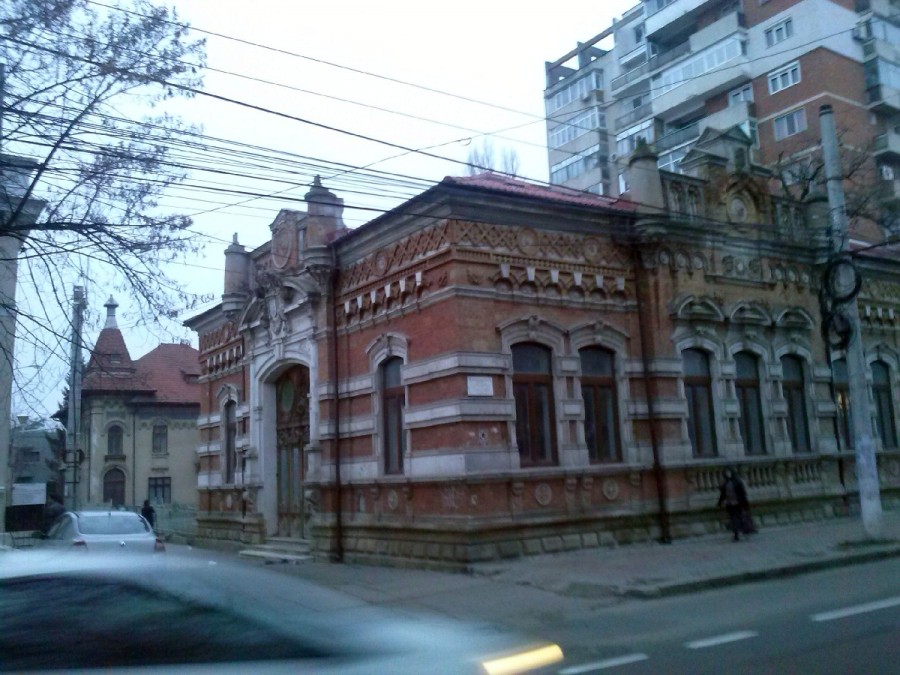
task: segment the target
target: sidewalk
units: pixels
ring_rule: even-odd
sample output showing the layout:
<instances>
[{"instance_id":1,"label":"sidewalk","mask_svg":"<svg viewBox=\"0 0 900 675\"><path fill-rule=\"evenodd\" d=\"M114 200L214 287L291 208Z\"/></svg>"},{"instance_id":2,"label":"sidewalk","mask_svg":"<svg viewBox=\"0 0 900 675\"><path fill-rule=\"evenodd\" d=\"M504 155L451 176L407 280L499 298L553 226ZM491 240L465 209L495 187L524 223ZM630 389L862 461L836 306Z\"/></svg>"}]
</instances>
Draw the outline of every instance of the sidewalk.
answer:
<instances>
[{"instance_id":1,"label":"sidewalk","mask_svg":"<svg viewBox=\"0 0 900 675\"><path fill-rule=\"evenodd\" d=\"M859 517L833 519L785 526L761 528L757 534L742 537L741 541L733 542L729 533L695 539L679 540L667 545L654 543L575 551L564 554L521 559L502 563L486 563L475 566L474 574L487 575L496 580L529 585L562 595L587 598L609 596L654 597L786 576L892 557L900 557L900 511L884 512L884 530L878 541L867 541Z\"/></svg>"},{"instance_id":2,"label":"sidewalk","mask_svg":"<svg viewBox=\"0 0 900 675\"><path fill-rule=\"evenodd\" d=\"M764 529L735 543L728 534L678 541L668 545L650 543L598 548L474 565L470 574L438 572L412 569L315 562L278 566L280 571L305 578L370 603L436 610L452 616L490 618L494 613L507 616L518 609L526 613L535 611L530 605L539 601L547 612L574 600L614 602L624 597L650 598L779 577L900 556L900 512L885 512L882 537L876 542L866 541L859 517L834 519Z\"/></svg>"}]
</instances>

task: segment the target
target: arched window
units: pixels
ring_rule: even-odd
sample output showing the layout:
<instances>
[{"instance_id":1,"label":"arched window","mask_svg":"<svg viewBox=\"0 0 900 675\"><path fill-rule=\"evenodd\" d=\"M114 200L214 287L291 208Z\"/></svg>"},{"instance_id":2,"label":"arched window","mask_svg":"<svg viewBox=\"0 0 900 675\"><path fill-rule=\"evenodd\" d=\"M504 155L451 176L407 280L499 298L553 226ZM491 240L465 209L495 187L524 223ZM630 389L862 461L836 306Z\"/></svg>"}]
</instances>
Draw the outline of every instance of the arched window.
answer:
<instances>
[{"instance_id":1,"label":"arched window","mask_svg":"<svg viewBox=\"0 0 900 675\"><path fill-rule=\"evenodd\" d=\"M877 429L884 448L897 448L897 441L889 366L882 361L876 361L872 363L873 387L873 395L876 414Z\"/></svg>"},{"instance_id":2,"label":"arched window","mask_svg":"<svg viewBox=\"0 0 900 675\"><path fill-rule=\"evenodd\" d=\"M615 462L621 460L621 454L618 430L618 412L615 381L614 354L610 351L602 348L591 347L580 350L581 368L581 389L585 410L584 433L591 462Z\"/></svg>"},{"instance_id":3,"label":"arched window","mask_svg":"<svg viewBox=\"0 0 900 675\"><path fill-rule=\"evenodd\" d=\"M837 409L836 432L837 437L841 444L841 450L853 449L853 439L850 429L850 409L849 382L846 361L842 359L836 359L832 364L833 383L835 403Z\"/></svg>"},{"instance_id":4,"label":"arched window","mask_svg":"<svg viewBox=\"0 0 900 675\"><path fill-rule=\"evenodd\" d=\"M784 397L787 403L788 428L792 450L796 453L811 451L806 402L802 362L797 356L787 355L781 358L782 371L783 375L782 386Z\"/></svg>"},{"instance_id":5,"label":"arched window","mask_svg":"<svg viewBox=\"0 0 900 675\"><path fill-rule=\"evenodd\" d=\"M393 357L384 361L380 366L384 464L385 474L399 474L404 472L403 459L405 451L405 436L403 430L403 410L405 406L405 395L404 388L401 382L401 367L404 363L400 357Z\"/></svg>"},{"instance_id":6,"label":"arched window","mask_svg":"<svg viewBox=\"0 0 900 675\"><path fill-rule=\"evenodd\" d=\"M224 480L225 484L233 484L235 480L236 460L236 439L237 433L236 410L236 401L229 401L225 404L223 412L224 452L225 471Z\"/></svg>"},{"instance_id":7,"label":"arched window","mask_svg":"<svg viewBox=\"0 0 900 675\"><path fill-rule=\"evenodd\" d=\"M740 352L735 355L736 371L736 392L740 407L740 429L744 444L745 453L749 455L765 454L764 431L760 389L759 366L757 357L747 352Z\"/></svg>"},{"instance_id":8,"label":"arched window","mask_svg":"<svg viewBox=\"0 0 900 675\"><path fill-rule=\"evenodd\" d=\"M119 425L112 425L107 432L107 454L109 455L118 456L123 455L123 428Z\"/></svg>"},{"instance_id":9,"label":"arched window","mask_svg":"<svg viewBox=\"0 0 900 675\"><path fill-rule=\"evenodd\" d=\"M125 488L126 482L124 473L121 469L113 468L104 475L103 482L103 499L104 503L110 503L115 507L124 505L125 501Z\"/></svg>"},{"instance_id":10,"label":"arched window","mask_svg":"<svg viewBox=\"0 0 900 675\"><path fill-rule=\"evenodd\" d=\"M513 388L516 410L516 433L521 466L551 465L556 463L554 400L551 364L551 351L542 345L531 343L523 343L512 346L513 368Z\"/></svg>"},{"instance_id":11,"label":"arched window","mask_svg":"<svg viewBox=\"0 0 900 675\"><path fill-rule=\"evenodd\" d=\"M682 352L684 371L684 385L688 406L688 419L689 435L694 455L698 457L709 457L717 455L712 396L712 385L708 353L699 349L690 348Z\"/></svg>"}]
</instances>

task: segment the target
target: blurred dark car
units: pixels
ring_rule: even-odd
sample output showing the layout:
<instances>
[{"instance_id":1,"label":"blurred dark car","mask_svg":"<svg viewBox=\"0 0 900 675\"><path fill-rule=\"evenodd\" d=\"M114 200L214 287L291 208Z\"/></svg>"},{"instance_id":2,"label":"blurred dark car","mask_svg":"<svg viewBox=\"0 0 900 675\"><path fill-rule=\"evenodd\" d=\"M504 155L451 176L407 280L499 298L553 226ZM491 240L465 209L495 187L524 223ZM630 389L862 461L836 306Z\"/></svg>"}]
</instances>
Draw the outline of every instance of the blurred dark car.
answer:
<instances>
[{"instance_id":1,"label":"blurred dark car","mask_svg":"<svg viewBox=\"0 0 900 675\"><path fill-rule=\"evenodd\" d=\"M486 626L473 626L380 609L297 578L252 566L159 556L81 555L48 555L47 551L5 552L0 569L0 671L113 670L137 668L142 672L188 672L421 673L518 673L547 672L563 659L560 647L547 643L531 643Z\"/></svg>"},{"instance_id":2,"label":"blurred dark car","mask_svg":"<svg viewBox=\"0 0 900 675\"><path fill-rule=\"evenodd\" d=\"M155 534L147 521L141 515L128 511L78 511L62 513L53 524L46 535L39 537L36 545L41 548L76 549L84 549L94 552L113 551L153 553L164 552L165 546L164 541Z\"/></svg>"}]
</instances>

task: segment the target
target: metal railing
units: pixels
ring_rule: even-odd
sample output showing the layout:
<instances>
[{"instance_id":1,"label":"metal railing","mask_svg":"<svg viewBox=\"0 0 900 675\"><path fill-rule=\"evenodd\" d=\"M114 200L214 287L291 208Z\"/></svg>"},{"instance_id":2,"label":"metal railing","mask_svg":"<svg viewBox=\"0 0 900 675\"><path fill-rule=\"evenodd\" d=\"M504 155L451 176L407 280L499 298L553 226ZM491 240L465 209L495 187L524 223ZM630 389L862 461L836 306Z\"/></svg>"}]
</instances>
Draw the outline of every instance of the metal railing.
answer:
<instances>
[{"instance_id":1,"label":"metal railing","mask_svg":"<svg viewBox=\"0 0 900 675\"><path fill-rule=\"evenodd\" d=\"M616 119L616 129L620 129L643 119L651 115L652 113L652 107L649 102L638 107L626 114L621 116Z\"/></svg>"},{"instance_id":2,"label":"metal railing","mask_svg":"<svg viewBox=\"0 0 900 675\"><path fill-rule=\"evenodd\" d=\"M667 150L690 141L696 138L700 135L699 123L696 122L688 126L669 133L659 138L655 144L657 150L662 151Z\"/></svg>"}]
</instances>

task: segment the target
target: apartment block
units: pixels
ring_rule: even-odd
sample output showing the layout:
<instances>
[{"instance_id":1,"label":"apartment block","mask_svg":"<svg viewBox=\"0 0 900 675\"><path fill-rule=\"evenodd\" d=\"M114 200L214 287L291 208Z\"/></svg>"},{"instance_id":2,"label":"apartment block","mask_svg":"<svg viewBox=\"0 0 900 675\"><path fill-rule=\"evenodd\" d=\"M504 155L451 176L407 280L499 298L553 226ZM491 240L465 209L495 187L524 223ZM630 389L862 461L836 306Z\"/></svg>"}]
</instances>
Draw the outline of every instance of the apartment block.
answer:
<instances>
[{"instance_id":1,"label":"apartment block","mask_svg":"<svg viewBox=\"0 0 900 675\"><path fill-rule=\"evenodd\" d=\"M855 169L858 177L877 181L894 196L900 181L900 2L889 0L644 0L610 26L556 61L546 63L546 97L550 182L606 195L629 194L627 159L641 137L656 147L660 169L685 174L682 161L701 138L709 138L703 131L728 132L738 127L754 142L750 160L773 171L772 176L789 185L805 173L819 149L818 109L825 103L833 106L844 147L862 157Z\"/></svg>"}]
</instances>

